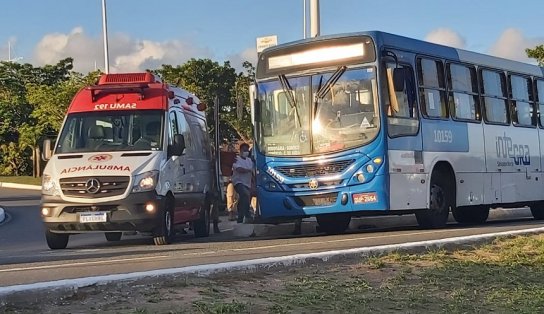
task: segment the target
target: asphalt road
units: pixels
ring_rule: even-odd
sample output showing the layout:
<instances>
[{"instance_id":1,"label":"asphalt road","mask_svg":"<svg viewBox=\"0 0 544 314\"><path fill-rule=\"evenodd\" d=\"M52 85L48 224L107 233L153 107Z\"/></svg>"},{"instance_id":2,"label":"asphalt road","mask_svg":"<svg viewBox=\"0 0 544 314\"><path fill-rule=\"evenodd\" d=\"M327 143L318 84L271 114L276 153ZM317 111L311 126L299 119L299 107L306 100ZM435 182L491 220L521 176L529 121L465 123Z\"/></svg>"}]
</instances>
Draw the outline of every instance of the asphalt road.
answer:
<instances>
[{"instance_id":1,"label":"asphalt road","mask_svg":"<svg viewBox=\"0 0 544 314\"><path fill-rule=\"evenodd\" d=\"M173 244L166 246L154 246L151 238L137 235L125 236L118 242L107 242L103 234L89 234L72 236L66 250L49 250L44 240L44 230L39 213L39 191L14 190L1 188L0 193L0 203L6 210L9 217L0 227L0 286L113 274L234 261L306 253L438 239L442 238L534 228L544 226L541 222L530 219L530 212L525 209L518 210L512 215L493 214L489 222L480 226L464 226L450 223L446 229L436 230L424 230L418 229L412 216L361 219L361 228L351 230L344 235L328 236L316 233L312 222L305 222L302 236L290 236L291 227L270 227L268 235L252 238L235 236L241 228L253 228L249 225L237 226L229 222L222 223L223 232L204 239L196 239L190 234L178 236Z\"/></svg>"}]
</instances>

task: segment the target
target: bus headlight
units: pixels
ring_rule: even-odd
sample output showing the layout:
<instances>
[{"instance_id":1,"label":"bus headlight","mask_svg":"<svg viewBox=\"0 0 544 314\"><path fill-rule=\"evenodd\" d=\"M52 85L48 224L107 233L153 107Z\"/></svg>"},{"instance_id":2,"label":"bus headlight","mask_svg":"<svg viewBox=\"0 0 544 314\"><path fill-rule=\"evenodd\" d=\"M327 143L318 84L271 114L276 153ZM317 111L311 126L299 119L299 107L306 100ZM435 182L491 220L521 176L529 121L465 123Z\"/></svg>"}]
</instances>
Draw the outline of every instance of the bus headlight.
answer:
<instances>
[{"instance_id":1,"label":"bus headlight","mask_svg":"<svg viewBox=\"0 0 544 314\"><path fill-rule=\"evenodd\" d=\"M374 177L380 168L383 163L383 159L380 157L376 157L366 163L360 168L355 172L351 180L350 179L350 184L357 184L370 182Z\"/></svg>"},{"instance_id":2,"label":"bus headlight","mask_svg":"<svg viewBox=\"0 0 544 314\"><path fill-rule=\"evenodd\" d=\"M51 196L55 196L60 195L60 192L57 186L57 185L50 175L43 175L42 180L42 194Z\"/></svg>"},{"instance_id":3,"label":"bus headlight","mask_svg":"<svg viewBox=\"0 0 544 314\"><path fill-rule=\"evenodd\" d=\"M258 177L258 183L259 185L264 187L265 190L270 191L281 191L283 190L278 182L271 177L271 176L264 172L261 172Z\"/></svg>"},{"instance_id":4,"label":"bus headlight","mask_svg":"<svg viewBox=\"0 0 544 314\"><path fill-rule=\"evenodd\" d=\"M135 176L134 180L134 184L132 190L133 193L144 192L153 190L157 186L159 174L159 172L155 170L151 171L140 174Z\"/></svg>"}]
</instances>

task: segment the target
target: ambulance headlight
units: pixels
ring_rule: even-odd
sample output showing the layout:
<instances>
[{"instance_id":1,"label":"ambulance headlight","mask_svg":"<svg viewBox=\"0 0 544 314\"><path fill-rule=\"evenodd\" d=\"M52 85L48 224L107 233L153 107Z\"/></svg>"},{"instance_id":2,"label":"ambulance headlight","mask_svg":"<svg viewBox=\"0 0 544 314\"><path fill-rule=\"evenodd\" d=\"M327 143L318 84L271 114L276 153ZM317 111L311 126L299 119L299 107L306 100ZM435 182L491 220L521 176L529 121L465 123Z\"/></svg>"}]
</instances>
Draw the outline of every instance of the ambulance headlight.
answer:
<instances>
[{"instance_id":1,"label":"ambulance headlight","mask_svg":"<svg viewBox=\"0 0 544 314\"><path fill-rule=\"evenodd\" d=\"M46 195L55 196L60 195L60 192L57 186L57 185L50 175L43 175L42 180L42 194Z\"/></svg>"},{"instance_id":2,"label":"ambulance headlight","mask_svg":"<svg viewBox=\"0 0 544 314\"><path fill-rule=\"evenodd\" d=\"M153 190L157 186L159 173L158 171L150 171L135 176L134 179L134 184L132 190L133 193L150 191Z\"/></svg>"}]
</instances>

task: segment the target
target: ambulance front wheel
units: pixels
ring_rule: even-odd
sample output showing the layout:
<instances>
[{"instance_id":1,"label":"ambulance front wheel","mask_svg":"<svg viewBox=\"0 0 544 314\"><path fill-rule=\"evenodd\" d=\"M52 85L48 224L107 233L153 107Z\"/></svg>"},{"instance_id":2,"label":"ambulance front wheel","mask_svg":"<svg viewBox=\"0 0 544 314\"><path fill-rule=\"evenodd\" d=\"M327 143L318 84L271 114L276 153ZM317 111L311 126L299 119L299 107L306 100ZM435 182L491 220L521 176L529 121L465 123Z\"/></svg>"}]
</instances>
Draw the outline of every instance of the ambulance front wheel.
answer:
<instances>
[{"instance_id":1,"label":"ambulance front wheel","mask_svg":"<svg viewBox=\"0 0 544 314\"><path fill-rule=\"evenodd\" d=\"M46 231L45 235L47 244L50 249L65 249L67 246L69 239L69 234L59 233L55 233L50 230L46 230Z\"/></svg>"}]
</instances>

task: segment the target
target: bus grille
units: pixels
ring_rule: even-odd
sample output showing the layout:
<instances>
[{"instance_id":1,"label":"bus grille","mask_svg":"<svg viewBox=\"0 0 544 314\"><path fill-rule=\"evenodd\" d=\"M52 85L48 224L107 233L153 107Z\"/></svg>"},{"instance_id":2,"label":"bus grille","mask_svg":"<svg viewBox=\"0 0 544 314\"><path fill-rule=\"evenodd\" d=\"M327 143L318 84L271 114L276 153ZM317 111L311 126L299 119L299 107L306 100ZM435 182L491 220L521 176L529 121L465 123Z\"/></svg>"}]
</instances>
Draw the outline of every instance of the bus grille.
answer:
<instances>
[{"instance_id":1,"label":"bus grille","mask_svg":"<svg viewBox=\"0 0 544 314\"><path fill-rule=\"evenodd\" d=\"M130 177L126 176L119 177L119 176L91 176L87 177L77 177L60 179L60 186L64 196L84 198L101 198L121 195L125 193L130 181Z\"/></svg>"},{"instance_id":2,"label":"bus grille","mask_svg":"<svg viewBox=\"0 0 544 314\"><path fill-rule=\"evenodd\" d=\"M287 177L296 178L312 177L321 176L332 175L341 173L347 168L356 160L351 159L349 160L345 160L319 164L318 163L312 164L285 166L276 167L275 169Z\"/></svg>"}]
</instances>

